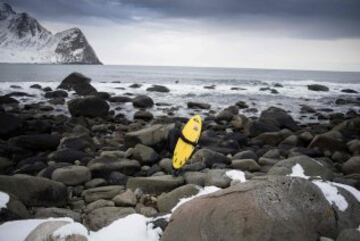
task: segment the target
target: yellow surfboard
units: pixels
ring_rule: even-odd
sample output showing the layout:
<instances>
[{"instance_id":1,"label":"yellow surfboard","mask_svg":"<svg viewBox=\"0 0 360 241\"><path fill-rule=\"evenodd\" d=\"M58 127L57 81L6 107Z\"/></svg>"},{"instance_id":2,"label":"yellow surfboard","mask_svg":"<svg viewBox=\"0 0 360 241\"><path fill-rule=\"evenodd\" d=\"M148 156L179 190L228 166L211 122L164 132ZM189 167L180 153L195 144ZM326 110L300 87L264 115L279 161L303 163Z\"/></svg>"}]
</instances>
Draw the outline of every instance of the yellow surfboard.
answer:
<instances>
[{"instance_id":1,"label":"yellow surfboard","mask_svg":"<svg viewBox=\"0 0 360 241\"><path fill-rule=\"evenodd\" d=\"M200 137L202 125L202 121L200 116L199 115L195 115L187 122L183 129L181 133L181 135L177 142L177 144L174 151L172 162L173 168L178 169L185 165L186 162L190 157L193 152L198 141Z\"/></svg>"}]
</instances>

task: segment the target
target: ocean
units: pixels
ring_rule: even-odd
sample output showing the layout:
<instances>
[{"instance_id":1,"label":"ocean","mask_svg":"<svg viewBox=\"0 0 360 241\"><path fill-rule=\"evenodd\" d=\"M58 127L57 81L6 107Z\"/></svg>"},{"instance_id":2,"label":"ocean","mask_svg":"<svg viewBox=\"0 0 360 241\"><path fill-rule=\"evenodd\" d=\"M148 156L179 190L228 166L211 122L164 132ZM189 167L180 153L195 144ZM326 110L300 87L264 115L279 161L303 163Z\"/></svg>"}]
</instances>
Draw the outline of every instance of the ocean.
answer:
<instances>
[{"instance_id":1,"label":"ocean","mask_svg":"<svg viewBox=\"0 0 360 241\"><path fill-rule=\"evenodd\" d=\"M42 90L28 88L33 84L38 83L44 87L49 86L54 89L66 76L73 72L79 72L91 78L94 86L99 91L105 91L114 95L145 94L153 98L155 102L168 103L173 107L154 107L153 112L157 115L162 115L170 111L176 116L187 116L194 114L194 110L187 109L185 104L189 101L203 102L211 104L213 110L217 111L221 109L234 104L238 101L245 101L253 111L246 109L240 111L248 116L257 115L263 110L271 106L280 107L292 113L295 118L311 121L308 117L304 117L300 112L301 105L308 105L316 109L330 108L337 112L347 112L350 108L359 111L360 106L340 106L335 104L335 100L339 98L358 98L359 94L342 93L341 89L351 89L360 92L360 72L301 71L297 70L277 70L255 69L229 68L168 67L142 66L90 65L48 65L26 64L0 64L0 94L4 95L13 91L22 91L34 94L36 98L23 97L19 98L23 104L30 103L44 99ZM153 84L164 85L170 89L170 93L149 92L145 90ZM319 84L326 85L330 90L326 92L317 92L308 90L307 84ZM134 111L129 102L116 110L131 117ZM128 88L134 82L142 85L139 89ZM67 113L66 108L57 107L57 113ZM19 85L23 90L11 88L10 85ZM212 84L214 88L203 88ZM272 93L270 89L275 89L277 93ZM119 107L113 104L112 108ZM70 95L69 99L75 97Z\"/></svg>"}]
</instances>

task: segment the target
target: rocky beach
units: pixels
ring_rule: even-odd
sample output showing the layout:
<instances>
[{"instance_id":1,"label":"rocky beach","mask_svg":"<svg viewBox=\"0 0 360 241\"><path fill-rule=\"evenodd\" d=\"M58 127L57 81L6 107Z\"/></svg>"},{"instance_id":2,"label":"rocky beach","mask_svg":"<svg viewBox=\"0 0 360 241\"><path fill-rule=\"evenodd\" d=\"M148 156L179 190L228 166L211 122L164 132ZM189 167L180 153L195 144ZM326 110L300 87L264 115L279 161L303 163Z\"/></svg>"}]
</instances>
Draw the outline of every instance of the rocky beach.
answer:
<instances>
[{"instance_id":1,"label":"rocky beach","mask_svg":"<svg viewBox=\"0 0 360 241\"><path fill-rule=\"evenodd\" d=\"M339 90L343 95L332 102L342 109L319 107L313 102L292 107L297 113L275 106L259 109L252 103L241 98L221 108L214 108L210 101L196 101L183 97L182 108L188 115L177 115L179 107L161 99L173 91L172 86L154 84L139 92L140 84L136 82L124 84L112 82L112 87L119 85L123 94L100 91L90 78L80 73L71 73L66 78L50 87L41 83L32 84L26 89L14 82L5 90L0 98L0 240L103 241L115 240L164 241L237 240L350 241L360 240L360 97L357 90L349 88ZM203 130L194 154L180 172L174 172L171 163L172 154L179 132L190 116L198 113L203 117ZM284 85L278 83L271 86L259 86L258 93L267 92L275 97ZM330 91L324 84L309 84L304 87L315 95ZM216 88L216 84L198 87L210 91ZM228 90L241 92L242 86L233 86Z\"/></svg>"}]
</instances>

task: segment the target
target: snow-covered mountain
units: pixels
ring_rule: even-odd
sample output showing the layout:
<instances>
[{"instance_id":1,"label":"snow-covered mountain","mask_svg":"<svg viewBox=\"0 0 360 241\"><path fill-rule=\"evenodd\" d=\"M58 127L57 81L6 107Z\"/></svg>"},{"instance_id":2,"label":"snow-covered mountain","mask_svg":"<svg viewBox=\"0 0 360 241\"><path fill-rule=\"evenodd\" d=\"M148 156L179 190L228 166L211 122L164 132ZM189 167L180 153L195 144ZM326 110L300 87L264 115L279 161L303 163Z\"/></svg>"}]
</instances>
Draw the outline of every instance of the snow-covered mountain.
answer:
<instances>
[{"instance_id":1,"label":"snow-covered mountain","mask_svg":"<svg viewBox=\"0 0 360 241\"><path fill-rule=\"evenodd\" d=\"M59 33L53 34L41 25L37 20L26 13L16 13L9 4L0 2L0 62L7 63L47 63L70 64L101 64L93 49L90 45L82 32L79 28L72 28Z\"/></svg>"}]
</instances>

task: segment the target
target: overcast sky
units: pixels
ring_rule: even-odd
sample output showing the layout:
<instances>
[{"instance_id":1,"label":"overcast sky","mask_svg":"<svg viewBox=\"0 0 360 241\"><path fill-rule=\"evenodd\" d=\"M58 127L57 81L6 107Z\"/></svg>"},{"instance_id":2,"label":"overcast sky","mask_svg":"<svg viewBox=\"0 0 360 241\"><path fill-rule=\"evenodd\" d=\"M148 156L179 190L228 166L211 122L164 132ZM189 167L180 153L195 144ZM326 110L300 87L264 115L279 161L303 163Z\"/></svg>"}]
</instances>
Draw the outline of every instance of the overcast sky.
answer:
<instances>
[{"instance_id":1,"label":"overcast sky","mask_svg":"<svg viewBox=\"0 0 360 241\"><path fill-rule=\"evenodd\" d=\"M360 0L75 0L8 0L16 12L26 11L39 20L41 24L52 32L61 31L74 26L80 27L95 50L99 58L106 64L166 65L267 68L342 70L360 71Z\"/></svg>"}]
</instances>

